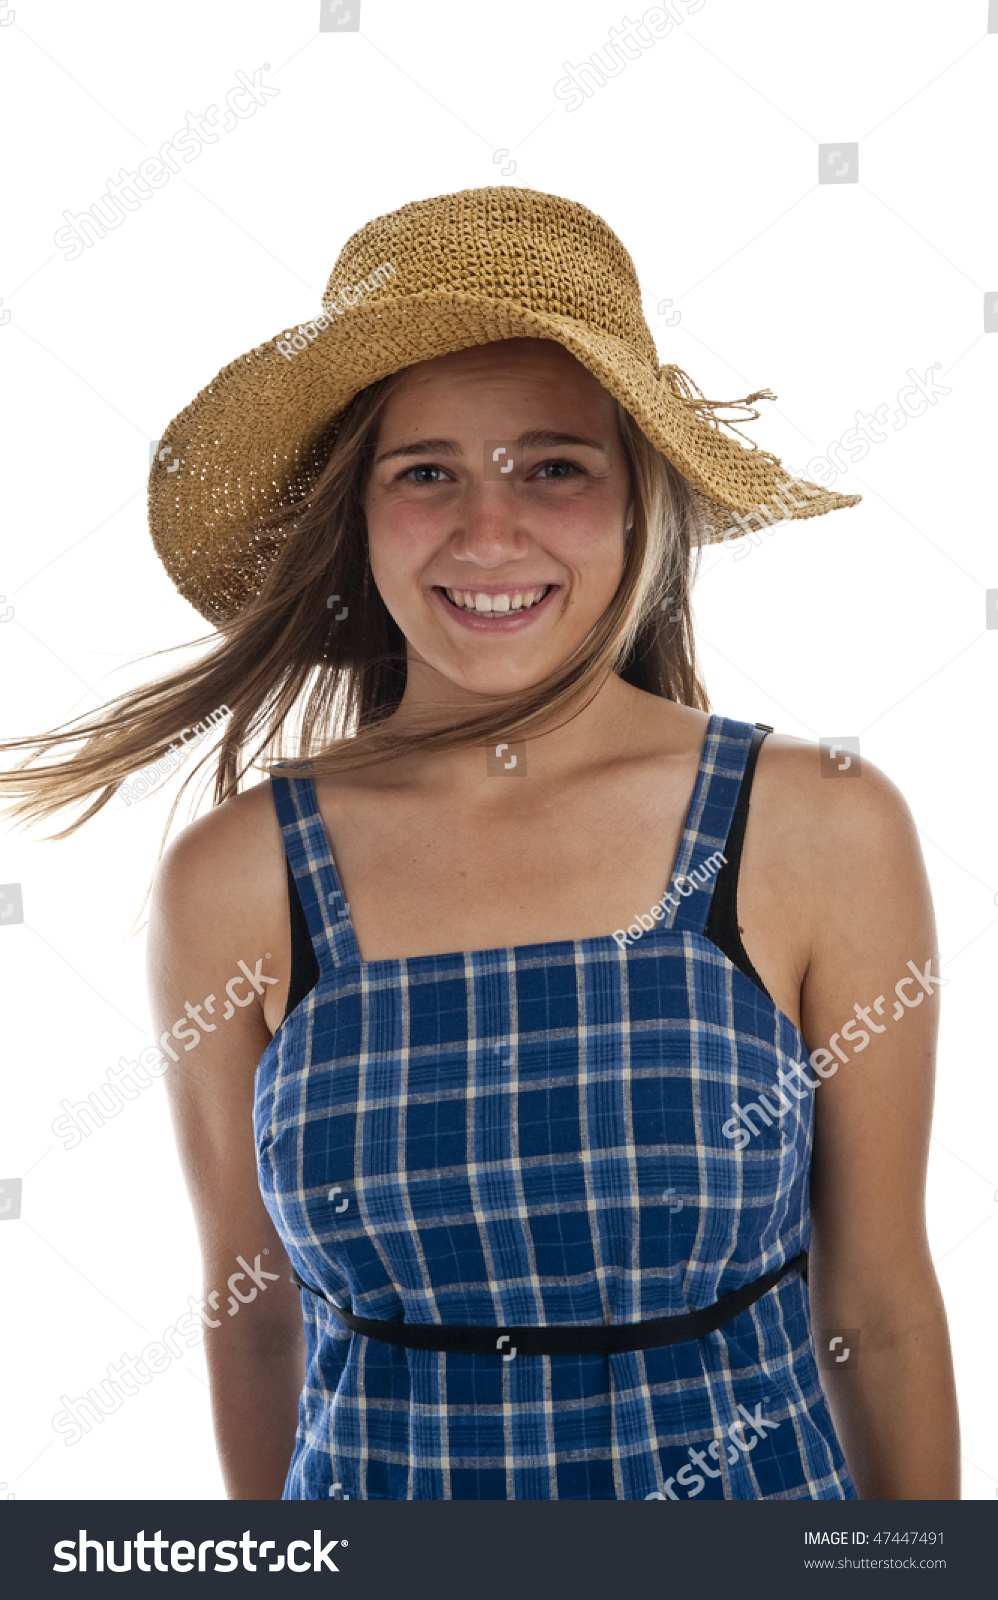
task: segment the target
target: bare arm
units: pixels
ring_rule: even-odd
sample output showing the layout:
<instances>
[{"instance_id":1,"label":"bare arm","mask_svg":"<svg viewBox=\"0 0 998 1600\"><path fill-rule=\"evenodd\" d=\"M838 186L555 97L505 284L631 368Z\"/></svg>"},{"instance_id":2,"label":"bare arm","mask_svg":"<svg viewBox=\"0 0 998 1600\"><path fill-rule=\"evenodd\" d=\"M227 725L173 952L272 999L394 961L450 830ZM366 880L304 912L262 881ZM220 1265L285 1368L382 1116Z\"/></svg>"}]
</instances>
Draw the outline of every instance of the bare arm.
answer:
<instances>
[{"instance_id":1,"label":"bare arm","mask_svg":"<svg viewBox=\"0 0 998 1600\"><path fill-rule=\"evenodd\" d=\"M148 942L150 996L157 1032L179 1057L165 1075L177 1143L201 1243L206 1316L220 1325L206 1328L205 1347L217 1448L228 1497L234 1499L280 1499L295 1441L299 1398L304 1380L304 1343L298 1292L290 1281L288 1259L262 1199L257 1178L253 1114L255 1068L271 1036L263 1016L261 998L240 975L240 960L251 970L275 947L261 935L282 886L275 878L274 842L265 807L271 804L266 785L261 794L242 796L185 829L163 857L154 886ZM239 1296L230 1297L229 1278L242 1271L238 1259L280 1277L276 1279L235 1278ZM253 992L252 1004L226 1005L226 984L234 978L239 999ZM186 1031L180 1039L170 1032L179 1020ZM264 960L263 973L274 973L275 961ZM207 996L216 997L211 1012L201 1006Z\"/></svg>"},{"instance_id":2,"label":"bare arm","mask_svg":"<svg viewBox=\"0 0 998 1600\"><path fill-rule=\"evenodd\" d=\"M858 780L821 780L814 749L806 751L809 774L809 959L802 989L802 1030L810 1050L827 1075L815 1090L815 1140L811 1192L813 1225L810 1280L813 1324L820 1352L838 1329L859 1331L858 1349L843 1367L820 1374L858 1493L862 1499L959 1499L959 1423L946 1318L925 1232L924 1204L938 1015L936 935L926 875L911 814L893 785L866 762ZM856 1340L846 1333L835 1354Z\"/></svg>"}]
</instances>

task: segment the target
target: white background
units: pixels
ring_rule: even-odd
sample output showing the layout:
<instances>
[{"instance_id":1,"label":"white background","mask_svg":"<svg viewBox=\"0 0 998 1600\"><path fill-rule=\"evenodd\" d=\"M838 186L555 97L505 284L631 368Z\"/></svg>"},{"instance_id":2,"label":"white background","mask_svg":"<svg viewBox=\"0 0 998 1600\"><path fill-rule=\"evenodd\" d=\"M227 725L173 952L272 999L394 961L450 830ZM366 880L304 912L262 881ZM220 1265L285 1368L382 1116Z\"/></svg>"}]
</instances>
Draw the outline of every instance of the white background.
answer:
<instances>
[{"instance_id":1,"label":"white background","mask_svg":"<svg viewBox=\"0 0 998 1600\"><path fill-rule=\"evenodd\" d=\"M930 1239L951 1321L962 1410L966 1498L994 1498L998 1484L993 1338L998 1230L993 971L997 945L993 664L998 638L985 628L985 589L998 586L993 485L995 340L984 334L984 294L998 286L994 193L998 33L988 36L988 0L842 0L833 8L783 0L709 0L572 113L552 93L556 80L604 45L623 2L510 0L495 10L458 0L364 0L359 32L319 33L319 0L171 0L170 6L15 0L0 31L6 253L0 268L4 527L0 552L2 737L41 731L188 657L140 658L205 635L205 624L175 592L153 552L144 517L149 444L226 362L316 311L340 246L365 220L416 198L504 181L577 199L605 217L633 255L662 359L685 367L711 399L773 388L749 434L797 470L932 363L950 391L835 482L864 503L706 556L695 607L713 708L805 738L848 734L901 787L917 819L935 897L946 990L928 1196ZM72 1448L52 1432L52 1415L178 1319L200 1283L199 1255L160 1082L71 1152L50 1131L62 1097L85 1098L117 1060L150 1044L142 932L134 930L177 778L139 806L116 801L66 843L44 839L70 819L0 837L0 882L23 885L25 923L0 928L3 992L0 1178L24 1178L23 1216L0 1229L1 1494L27 1498L220 1498L201 1348L174 1364ZM70 262L52 242L64 212L88 209L123 165L132 168L264 62L279 94L210 145L104 239ZM859 140L859 183L818 185L818 143ZM656 308L668 297L681 316L671 327Z\"/></svg>"}]
</instances>

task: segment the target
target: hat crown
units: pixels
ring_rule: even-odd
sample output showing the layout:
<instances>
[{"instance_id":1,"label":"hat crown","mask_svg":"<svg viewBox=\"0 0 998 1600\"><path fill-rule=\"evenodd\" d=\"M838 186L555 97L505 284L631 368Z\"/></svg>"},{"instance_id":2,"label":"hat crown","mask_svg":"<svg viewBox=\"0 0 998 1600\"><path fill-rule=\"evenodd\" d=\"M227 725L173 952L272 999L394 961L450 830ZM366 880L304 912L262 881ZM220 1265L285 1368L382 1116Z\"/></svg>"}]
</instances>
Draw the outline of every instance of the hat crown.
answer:
<instances>
[{"instance_id":1,"label":"hat crown","mask_svg":"<svg viewBox=\"0 0 998 1600\"><path fill-rule=\"evenodd\" d=\"M373 220L353 234L342 249L323 295L324 308L370 295L374 301L422 295L472 298L515 305L541 315L566 317L621 340L657 369L657 351L642 311L640 287L632 259L620 240L600 217L580 204L537 191L502 186L467 190L408 204Z\"/></svg>"}]
</instances>

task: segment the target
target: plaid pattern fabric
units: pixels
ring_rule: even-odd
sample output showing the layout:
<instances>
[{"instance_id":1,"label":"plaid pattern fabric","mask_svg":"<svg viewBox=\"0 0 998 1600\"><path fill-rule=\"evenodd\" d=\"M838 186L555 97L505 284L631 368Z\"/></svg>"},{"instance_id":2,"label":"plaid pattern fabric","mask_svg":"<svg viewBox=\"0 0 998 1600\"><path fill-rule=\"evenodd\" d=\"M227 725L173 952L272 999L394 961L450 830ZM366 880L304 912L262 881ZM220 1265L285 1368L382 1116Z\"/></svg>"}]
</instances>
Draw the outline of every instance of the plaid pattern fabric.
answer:
<instances>
[{"instance_id":1,"label":"plaid pattern fabric","mask_svg":"<svg viewBox=\"0 0 998 1600\"><path fill-rule=\"evenodd\" d=\"M663 919L625 949L610 937L363 963L310 778L272 777L274 802L320 966L320 981L278 1029L257 1068L255 1123L261 1193L295 1267L306 1281L363 1317L493 1325L632 1322L699 1309L806 1250L813 1101L809 1092L740 1149L721 1129L740 1105L773 1091L778 1068L808 1063L804 1038L772 1001L703 935L714 876L698 889L692 876ZM308 1367L284 1498L419 1499L856 1499L818 1379L805 1283L794 1273L734 1320L703 1340L619 1356L514 1356L413 1351L349 1334L323 1299L301 1291ZM673 875L689 873L726 842L753 726L712 715Z\"/></svg>"}]
</instances>

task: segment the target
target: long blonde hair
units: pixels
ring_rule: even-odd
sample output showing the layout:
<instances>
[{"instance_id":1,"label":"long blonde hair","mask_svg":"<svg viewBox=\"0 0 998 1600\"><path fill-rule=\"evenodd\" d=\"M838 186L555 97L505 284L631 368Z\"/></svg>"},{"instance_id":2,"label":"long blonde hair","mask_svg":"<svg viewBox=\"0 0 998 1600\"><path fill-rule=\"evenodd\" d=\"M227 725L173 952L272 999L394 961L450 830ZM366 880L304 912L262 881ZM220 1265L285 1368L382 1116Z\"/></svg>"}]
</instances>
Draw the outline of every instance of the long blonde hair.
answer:
<instances>
[{"instance_id":1,"label":"long blonde hair","mask_svg":"<svg viewBox=\"0 0 998 1600\"><path fill-rule=\"evenodd\" d=\"M405 641L371 578L363 504L383 407L404 374L400 371L360 391L343 415L327 464L308 498L283 508L269 521L279 547L259 596L199 642L208 645L201 660L113 698L99 713L59 725L47 733L0 742L0 751L30 751L16 767L0 773L0 802L8 815L27 824L89 799L87 810L50 838L65 839L103 808L136 771L163 757L192 726L221 735L190 768L170 811L167 834L183 791L215 753L214 806L239 792L242 776L254 764L267 773L277 761L303 762L315 774L346 770L416 752L520 737L575 714L612 671L638 688L704 711L710 707L696 664L690 604L696 541L695 513L688 482L649 442L625 409L614 402L631 482L633 514L620 584L609 606L574 654L542 682L514 695L493 696L449 726L395 728L390 715L400 702L406 679ZM38 759L59 749L60 758L40 765Z\"/></svg>"}]
</instances>

